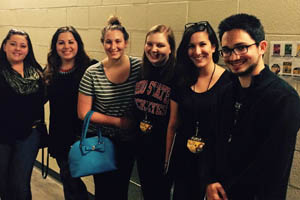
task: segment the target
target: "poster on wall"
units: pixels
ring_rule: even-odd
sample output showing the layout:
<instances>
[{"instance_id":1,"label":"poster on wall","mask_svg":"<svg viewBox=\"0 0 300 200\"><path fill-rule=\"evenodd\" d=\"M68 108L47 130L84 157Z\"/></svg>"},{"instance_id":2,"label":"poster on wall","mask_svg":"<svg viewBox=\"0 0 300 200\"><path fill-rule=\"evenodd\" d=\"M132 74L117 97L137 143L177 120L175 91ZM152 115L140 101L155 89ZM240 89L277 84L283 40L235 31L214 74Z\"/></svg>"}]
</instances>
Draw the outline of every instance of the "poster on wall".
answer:
<instances>
[{"instance_id":1,"label":"poster on wall","mask_svg":"<svg viewBox=\"0 0 300 200\"><path fill-rule=\"evenodd\" d=\"M300 42L298 43L297 44L296 53L296 57L300 57Z\"/></svg>"},{"instance_id":2,"label":"poster on wall","mask_svg":"<svg viewBox=\"0 0 300 200\"><path fill-rule=\"evenodd\" d=\"M299 76L300 78L300 41L271 41L270 44L270 51L269 64L270 68L274 73L282 75L293 76Z\"/></svg>"},{"instance_id":3,"label":"poster on wall","mask_svg":"<svg viewBox=\"0 0 300 200\"><path fill-rule=\"evenodd\" d=\"M280 52L281 44L275 43L273 46L273 56L280 56Z\"/></svg>"},{"instance_id":4,"label":"poster on wall","mask_svg":"<svg viewBox=\"0 0 300 200\"><path fill-rule=\"evenodd\" d=\"M285 46L284 51L284 56L287 57L291 57L292 55L292 44L288 43L289 44L285 44L284 48Z\"/></svg>"}]
</instances>

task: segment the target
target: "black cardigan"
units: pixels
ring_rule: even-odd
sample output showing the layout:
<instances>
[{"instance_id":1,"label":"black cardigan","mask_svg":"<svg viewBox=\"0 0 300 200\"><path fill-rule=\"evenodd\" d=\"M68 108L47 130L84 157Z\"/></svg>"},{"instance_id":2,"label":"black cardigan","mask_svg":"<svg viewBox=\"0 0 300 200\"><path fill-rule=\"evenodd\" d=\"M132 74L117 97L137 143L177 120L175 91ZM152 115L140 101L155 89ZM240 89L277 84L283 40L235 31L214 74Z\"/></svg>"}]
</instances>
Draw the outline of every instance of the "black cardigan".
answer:
<instances>
[{"instance_id":1,"label":"black cardigan","mask_svg":"<svg viewBox=\"0 0 300 200\"><path fill-rule=\"evenodd\" d=\"M282 79L272 73L267 66L259 75L254 76L250 87L246 89L242 89L236 76L234 76L232 84L225 88L219 100L218 107L218 111L220 115L218 130L216 137L216 156L215 171L212 182L219 181L223 186L227 194L235 199L246 199L255 196L259 199L270 199L274 200L285 199L288 181L292 162L296 139L297 132L300 126L300 104L299 97L296 91ZM234 112L234 105L236 101L243 103L236 125L233 128ZM231 142L228 142L230 137Z\"/></svg>"}]
</instances>

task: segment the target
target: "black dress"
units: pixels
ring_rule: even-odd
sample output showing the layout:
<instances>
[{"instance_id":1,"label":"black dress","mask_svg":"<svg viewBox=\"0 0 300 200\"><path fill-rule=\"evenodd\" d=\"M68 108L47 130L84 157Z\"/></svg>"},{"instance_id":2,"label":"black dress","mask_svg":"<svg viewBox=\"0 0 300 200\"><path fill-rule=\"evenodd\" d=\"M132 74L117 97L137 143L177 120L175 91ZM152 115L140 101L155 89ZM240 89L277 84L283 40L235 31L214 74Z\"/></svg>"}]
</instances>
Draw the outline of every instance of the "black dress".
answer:
<instances>
[{"instance_id":1,"label":"black dress","mask_svg":"<svg viewBox=\"0 0 300 200\"><path fill-rule=\"evenodd\" d=\"M213 147L212 143L215 129L216 119L216 112L217 94L220 89L230 82L230 73L226 70L221 76L214 86L207 91L202 93L196 93L189 87L174 89L174 95L171 99L178 103L179 125L175 142L171 167L174 171L175 182L174 199L203 199L204 195L204 187L206 182L206 178L209 168L207 164ZM198 136L202 138L205 143L204 150L197 154L192 153L188 150L187 145L188 139L196 134L196 122L199 121L199 129Z\"/></svg>"},{"instance_id":2,"label":"black dress","mask_svg":"<svg viewBox=\"0 0 300 200\"><path fill-rule=\"evenodd\" d=\"M81 132L82 121L78 118L77 113L78 90L80 81L87 67L80 66L82 67L74 67L71 71L67 72L58 72L54 74L50 84L47 88L47 95L49 100L50 108L50 122L49 129L50 139L49 152L52 157L62 156L64 157L68 154L70 147L75 141L79 139ZM98 62L93 60L91 64Z\"/></svg>"},{"instance_id":3,"label":"black dress","mask_svg":"<svg viewBox=\"0 0 300 200\"><path fill-rule=\"evenodd\" d=\"M82 122L78 117L77 112L78 90L80 81L87 67L85 66L77 67L75 66L71 71L65 72L58 72L54 74L50 84L47 88L48 96L50 107L50 121L49 130L50 138L49 151L51 156L56 158L57 163L60 169L60 175L63 186L65 199L73 199L88 200L88 193L85 185L80 178L72 178L69 171L68 156L71 145L80 138ZM91 64L96 62L95 60Z\"/></svg>"},{"instance_id":4,"label":"black dress","mask_svg":"<svg viewBox=\"0 0 300 200\"><path fill-rule=\"evenodd\" d=\"M83 75L79 70L75 68L74 71L62 73L55 74L51 83L47 89L50 107L50 124L49 128L50 140L49 151L52 157L62 156L68 153L71 145L78 139L81 132L81 127L82 123L79 119L77 115L77 108L78 90L80 79Z\"/></svg>"}]
</instances>

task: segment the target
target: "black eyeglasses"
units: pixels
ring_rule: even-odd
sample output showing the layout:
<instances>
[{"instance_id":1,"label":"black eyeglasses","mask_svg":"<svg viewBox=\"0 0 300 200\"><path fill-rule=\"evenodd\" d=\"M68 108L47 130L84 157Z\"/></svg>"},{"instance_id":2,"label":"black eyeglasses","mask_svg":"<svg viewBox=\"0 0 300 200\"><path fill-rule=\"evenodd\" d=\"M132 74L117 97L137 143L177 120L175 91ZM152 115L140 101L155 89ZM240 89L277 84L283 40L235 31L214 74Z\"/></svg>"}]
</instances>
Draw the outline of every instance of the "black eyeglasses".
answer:
<instances>
[{"instance_id":1,"label":"black eyeglasses","mask_svg":"<svg viewBox=\"0 0 300 200\"><path fill-rule=\"evenodd\" d=\"M233 48L223 47L222 50L219 51L221 56L224 57L228 57L232 55L232 51L233 52L237 55L242 55L247 53L250 46L256 45L259 43L252 43L254 44L246 45L239 45Z\"/></svg>"},{"instance_id":2,"label":"black eyeglasses","mask_svg":"<svg viewBox=\"0 0 300 200\"><path fill-rule=\"evenodd\" d=\"M198 28L200 32L201 31L204 31L206 29L208 22L206 21L199 21L201 22L189 23L185 24L185 32L188 28L193 27L194 27L194 26Z\"/></svg>"}]
</instances>

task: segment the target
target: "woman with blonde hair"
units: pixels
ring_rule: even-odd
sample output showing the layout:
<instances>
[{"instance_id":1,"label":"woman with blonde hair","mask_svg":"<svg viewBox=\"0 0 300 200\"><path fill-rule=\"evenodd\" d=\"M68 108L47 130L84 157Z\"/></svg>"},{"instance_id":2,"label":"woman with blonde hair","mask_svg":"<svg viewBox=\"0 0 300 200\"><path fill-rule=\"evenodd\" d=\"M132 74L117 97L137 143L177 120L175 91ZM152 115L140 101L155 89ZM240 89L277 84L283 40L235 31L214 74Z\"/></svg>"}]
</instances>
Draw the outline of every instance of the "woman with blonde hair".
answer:
<instances>
[{"instance_id":1,"label":"woman with blonde hair","mask_svg":"<svg viewBox=\"0 0 300 200\"><path fill-rule=\"evenodd\" d=\"M127 115L131 110L133 106L134 88L137 80L140 67L140 59L126 55L125 50L128 44L129 35L126 30L117 17L113 16L108 19L108 24L102 31L101 41L103 45L107 57L100 62L88 68L81 81L79 90L78 107L78 114L80 119L84 119L85 115L91 110L95 111L92 115L91 119L92 125L89 130L91 134L96 132L99 127L103 136L108 137L114 142L115 146L117 165L118 169L114 171L94 175L95 187L95 196L97 200L127 200L129 183L134 161L134 139L136 138L133 121Z\"/></svg>"}]
</instances>

